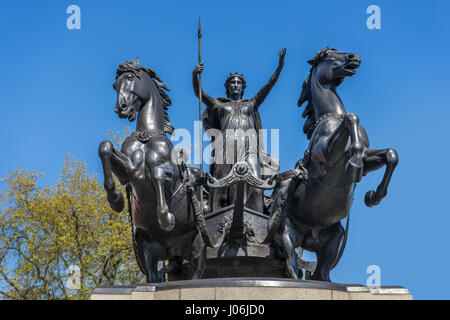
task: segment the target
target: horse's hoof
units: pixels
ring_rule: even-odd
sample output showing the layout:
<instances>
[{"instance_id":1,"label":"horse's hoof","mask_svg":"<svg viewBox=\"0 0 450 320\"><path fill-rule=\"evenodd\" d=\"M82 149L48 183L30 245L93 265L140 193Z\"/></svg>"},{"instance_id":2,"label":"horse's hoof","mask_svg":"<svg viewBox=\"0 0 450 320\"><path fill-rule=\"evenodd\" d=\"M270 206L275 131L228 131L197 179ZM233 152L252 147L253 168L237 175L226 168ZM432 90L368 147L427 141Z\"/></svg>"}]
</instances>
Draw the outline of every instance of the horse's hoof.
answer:
<instances>
[{"instance_id":1,"label":"horse's hoof","mask_svg":"<svg viewBox=\"0 0 450 320\"><path fill-rule=\"evenodd\" d=\"M326 282L331 282L331 280L329 276L330 275L323 275L314 273L311 278L311 280Z\"/></svg>"},{"instance_id":2,"label":"horse's hoof","mask_svg":"<svg viewBox=\"0 0 450 320\"><path fill-rule=\"evenodd\" d=\"M288 277L295 280L299 280L299 272L297 272L295 271L293 266L289 264L291 263L289 262L288 261L289 265L286 265L286 273Z\"/></svg>"},{"instance_id":3,"label":"horse's hoof","mask_svg":"<svg viewBox=\"0 0 450 320\"><path fill-rule=\"evenodd\" d=\"M112 192L108 192L107 195L107 199L112 209L117 212L121 212L123 210L124 206L124 198L122 193L118 190L113 190Z\"/></svg>"},{"instance_id":4,"label":"horse's hoof","mask_svg":"<svg viewBox=\"0 0 450 320\"><path fill-rule=\"evenodd\" d=\"M175 217L169 212L165 213L167 214L160 214L158 218L158 221L160 225L161 229L162 229L165 231L169 232L173 230L175 226Z\"/></svg>"},{"instance_id":5,"label":"horse's hoof","mask_svg":"<svg viewBox=\"0 0 450 320\"><path fill-rule=\"evenodd\" d=\"M376 193L375 191L371 190L366 193L364 201L367 207L372 207L377 205L381 202L379 201L375 201Z\"/></svg>"}]
</instances>

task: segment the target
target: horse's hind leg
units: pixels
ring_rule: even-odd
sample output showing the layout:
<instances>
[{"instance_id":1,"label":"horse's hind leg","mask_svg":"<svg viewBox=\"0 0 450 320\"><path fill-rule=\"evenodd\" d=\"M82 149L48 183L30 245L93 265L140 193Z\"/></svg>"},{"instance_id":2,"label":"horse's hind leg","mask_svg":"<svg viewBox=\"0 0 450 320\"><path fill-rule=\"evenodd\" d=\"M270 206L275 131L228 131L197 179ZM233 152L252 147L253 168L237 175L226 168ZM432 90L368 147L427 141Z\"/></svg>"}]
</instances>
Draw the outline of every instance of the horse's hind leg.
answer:
<instances>
[{"instance_id":1,"label":"horse's hind leg","mask_svg":"<svg viewBox=\"0 0 450 320\"><path fill-rule=\"evenodd\" d=\"M136 229L135 234L135 238L137 246L136 252L139 265L142 267L147 283L152 283L159 282L157 270L157 265L158 261L154 254L156 250L160 249L161 245L159 245L148 238L143 230L139 229Z\"/></svg>"},{"instance_id":2,"label":"horse's hind leg","mask_svg":"<svg viewBox=\"0 0 450 320\"><path fill-rule=\"evenodd\" d=\"M281 237L282 247L284 252L287 271L290 278L295 279L299 279L299 266L298 257L297 253L295 249L296 241L297 236L295 230L291 224L289 218L286 218L285 222L282 227L282 232Z\"/></svg>"},{"instance_id":3,"label":"horse's hind leg","mask_svg":"<svg viewBox=\"0 0 450 320\"><path fill-rule=\"evenodd\" d=\"M365 196L365 204L369 207L379 204L382 199L386 196L388 187L393 173L398 163L399 159L397 152L393 149L385 149L377 150L373 149L369 149L365 151L364 158L364 175L370 172L380 169L384 165L386 165L386 169L383 178L376 191L372 190L368 191Z\"/></svg>"},{"instance_id":4,"label":"horse's hind leg","mask_svg":"<svg viewBox=\"0 0 450 320\"><path fill-rule=\"evenodd\" d=\"M192 246L192 255L190 261L190 270L189 279L200 279L205 271L206 263L206 247L204 243L200 234L198 234L195 239Z\"/></svg>"},{"instance_id":5,"label":"horse's hind leg","mask_svg":"<svg viewBox=\"0 0 450 320\"><path fill-rule=\"evenodd\" d=\"M317 265L314 273L312 277L312 280L324 281L331 282L329 274L337 257L341 241L344 234L344 230L340 223L338 223L333 226L320 232L319 237L321 246L316 250L317 260ZM322 246L322 242L324 243Z\"/></svg>"}]
</instances>

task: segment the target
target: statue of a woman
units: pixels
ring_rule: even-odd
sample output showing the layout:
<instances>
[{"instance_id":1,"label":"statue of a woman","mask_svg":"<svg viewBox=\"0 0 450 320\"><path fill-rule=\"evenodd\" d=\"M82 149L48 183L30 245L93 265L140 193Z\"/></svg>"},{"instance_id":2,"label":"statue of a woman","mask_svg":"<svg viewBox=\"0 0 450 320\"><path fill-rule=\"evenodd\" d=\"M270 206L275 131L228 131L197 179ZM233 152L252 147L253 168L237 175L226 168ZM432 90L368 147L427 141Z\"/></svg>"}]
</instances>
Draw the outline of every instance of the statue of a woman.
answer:
<instances>
[{"instance_id":1,"label":"statue of a woman","mask_svg":"<svg viewBox=\"0 0 450 320\"><path fill-rule=\"evenodd\" d=\"M242 161L248 162L254 175L259 178L266 175L262 173L262 169L266 172L276 173L279 167L278 160L269 157L263 150L259 143L260 139L261 121L258 109L274 86L284 65L284 59L287 49L281 49L279 53L279 65L267 83L250 99L243 99L244 91L246 87L246 81L243 75L236 73L230 74L226 80L225 85L227 98L213 98L202 90L202 101L207 106L203 114L203 124L206 131L210 129L220 130L223 140L221 153L213 150L210 171L212 176L218 179L227 175L235 162ZM234 188L227 189L217 189L211 192L209 202L213 211L234 203ZM259 212L263 212L263 191L256 188L249 188L247 192L246 207L250 208ZM193 71L193 84L194 92L198 98L199 88L198 74L203 72L203 63L199 63ZM216 149L221 146L214 145Z\"/></svg>"}]
</instances>

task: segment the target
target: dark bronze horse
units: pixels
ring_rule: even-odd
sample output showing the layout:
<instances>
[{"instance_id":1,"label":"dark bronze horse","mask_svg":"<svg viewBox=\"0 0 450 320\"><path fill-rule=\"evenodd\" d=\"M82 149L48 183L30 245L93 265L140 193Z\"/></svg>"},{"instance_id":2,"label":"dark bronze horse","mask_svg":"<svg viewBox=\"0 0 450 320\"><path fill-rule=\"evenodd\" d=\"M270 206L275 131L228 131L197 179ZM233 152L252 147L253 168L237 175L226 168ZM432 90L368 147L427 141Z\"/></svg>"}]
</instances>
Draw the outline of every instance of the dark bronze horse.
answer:
<instances>
[{"instance_id":1,"label":"dark bronze horse","mask_svg":"<svg viewBox=\"0 0 450 320\"><path fill-rule=\"evenodd\" d=\"M100 144L99 151L104 173L104 185L111 208L120 212L124 206L124 198L121 192L116 189L112 173L116 175L121 183L128 185L129 203L133 223L136 229L134 235L135 250L137 261L148 282L157 282L162 280L162 272L157 272L158 261L171 259L179 263L184 259L189 260L191 264L190 278L199 278L204 270L206 257L205 245L197 229L204 222L199 215L195 214L191 194L195 194L194 187L201 184L201 172L178 164L171 141L165 135L174 131L166 112L172 101L162 89L168 90L152 69L140 66L137 60L122 64L118 67L115 81L113 86L117 93L117 101L114 111L122 118L127 118L130 122L135 120L138 113L136 130L123 143L120 151L116 150L111 142L105 141Z\"/></svg>"},{"instance_id":2,"label":"dark bronze horse","mask_svg":"<svg viewBox=\"0 0 450 320\"><path fill-rule=\"evenodd\" d=\"M292 175L287 179L279 183L273 194L274 202L271 211L271 222L268 240L273 235L283 247L289 276L295 279L301 276L296 248L300 247L316 253L317 264L312 280L330 281L329 272L339 262L347 238L348 224L345 233L340 221L348 216L353 199L353 192L356 184L368 173L386 166L384 177L377 190L366 192L365 204L370 207L378 204L385 197L390 180L398 161L397 151L391 149L377 150L369 148L369 139L356 114L347 113L341 100L336 91L337 87L348 77L354 75L361 62L359 55L327 48L318 52L312 60L308 61L312 66L309 76L304 82L298 106L308 102L302 117L307 117L303 130L307 135L310 143L303 159L299 161Z\"/></svg>"}]
</instances>

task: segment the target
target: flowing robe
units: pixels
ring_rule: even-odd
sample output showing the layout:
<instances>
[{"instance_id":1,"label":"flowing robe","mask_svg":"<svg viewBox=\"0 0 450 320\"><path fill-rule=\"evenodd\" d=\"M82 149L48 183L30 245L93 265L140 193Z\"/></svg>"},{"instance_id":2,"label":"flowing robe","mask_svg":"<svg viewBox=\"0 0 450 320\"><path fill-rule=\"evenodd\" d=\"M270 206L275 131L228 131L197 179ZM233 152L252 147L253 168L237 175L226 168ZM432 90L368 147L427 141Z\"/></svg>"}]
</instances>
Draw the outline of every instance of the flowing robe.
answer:
<instances>
[{"instance_id":1,"label":"flowing robe","mask_svg":"<svg viewBox=\"0 0 450 320\"><path fill-rule=\"evenodd\" d=\"M214 149L211 155L210 172L213 177L220 179L229 173L234 163L238 161L245 161L249 164L254 175L263 179L277 173L279 169L279 160L268 156L263 149L260 140L260 132L262 126L258 108L262 104L279 77L282 68L280 64L275 72L267 82L252 99L238 100L227 98L213 98L203 91L202 98L206 108L203 114L203 123L206 133L210 129L215 129L221 131L223 140L221 153ZM212 212L234 203L235 195L235 187L210 190L209 201ZM246 206L259 212L264 212L263 199L263 191L249 186L247 191ZM198 79L194 72L193 77L194 91L198 97ZM250 138L244 134L244 138L236 133L238 131L255 134L254 139ZM210 135L212 145L216 144L215 138ZM231 152L230 145L235 150Z\"/></svg>"}]
</instances>

